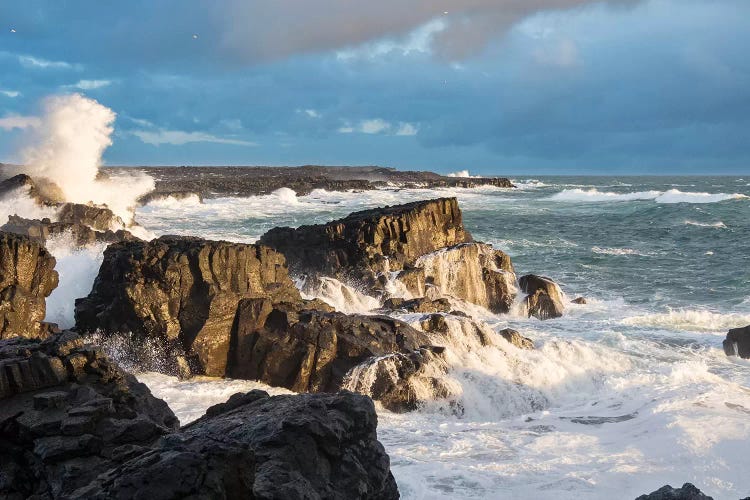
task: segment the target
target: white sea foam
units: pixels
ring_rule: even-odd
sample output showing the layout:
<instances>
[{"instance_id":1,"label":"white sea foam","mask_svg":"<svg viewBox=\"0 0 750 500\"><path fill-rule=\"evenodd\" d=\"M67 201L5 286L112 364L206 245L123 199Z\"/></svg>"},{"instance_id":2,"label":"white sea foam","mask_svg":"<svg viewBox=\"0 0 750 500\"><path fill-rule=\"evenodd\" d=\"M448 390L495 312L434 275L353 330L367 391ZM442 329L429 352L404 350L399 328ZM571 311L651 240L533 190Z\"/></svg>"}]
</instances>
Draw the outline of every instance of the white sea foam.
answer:
<instances>
[{"instance_id":1,"label":"white sea foam","mask_svg":"<svg viewBox=\"0 0 750 500\"><path fill-rule=\"evenodd\" d=\"M650 313L630 316L623 319L621 323L625 325L662 328L668 330L702 332L714 332L721 335L725 334L728 329L750 324L750 314L730 313L719 313L706 310L694 309L675 309L660 313Z\"/></svg>"},{"instance_id":2,"label":"white sea foam","mask_svg":"<svg viewBox=\"0 0 750 500\"><path fill-rule=\"evenodd\" d=\"M596 246L591 248L592 252L599 254L610 255L622 256L627 255L644 256L648 256L651 254L646 253L636 250L628 248L604 248Z\"/></svg>"},{"instance_id":3,"label":"white sea foam","mask_svg":"<svg viewBox=\"0 0 750 500\"><path fill-rule=\"evenodd\" d=\"M482 176L471 176L469 170L460 170L462 171L458 171L447 174L447 177L468 178L482 178Z\"/></svg>"},{"instance_id":4,"label":"white sea foam","mask_svg":"<svg viewBox=\"0 0 750 500\"><path fill-rule=\"evenodd\" d=\"M683 224L693 226L711 228L726 228L727 226L721 221L710 223L705 223L686 220Z\"/></svg>"},{"instance_id":5,"label":"white sea foam","mask_svg":"<svg viewBox=\"0 0 750 500\"><path fill-rule=\"evenodd\" d=\"M379 308L381 304L379 300L375 298L364 294L353 287L333 278L324 277L309 283L297 282L304 298L309 299L319 298L333 307L337 311L349 314L372 314L372 310Z\"/></svg>"},{"instance_id":6,"label":"white sea foam","mask_svg":"<svg viewBox=\"0 0 750 500\"><path fill-rule=\"evenodd\" d=\"M587 189L575 188L577 189L566 189L549 197L548 200L567 202L621 202L647 200L653 200L658 203L670 204L681 203L715 203L729 200L748 199L746 195L740 194L689 192L683 192L676 189L672 189L665 192L657 191L648 191L627 193L605 192L600 191L595 188Z\"/></svg>"},{"instance_id":7,"label":"white sea foam","mask_svg":"<svg viewBox=\"0 0 750 500\"><path fill-rule=\"evenodd\" d=\"M34 199L29 196L29 188L21 187L13 191L8 193L0 199L0 225L7 223L9 216L14 215L32 219L39 219L48 218L52 220L57 220L57 211L55 208L38 204Z\"/></svg>"}]
</instances>

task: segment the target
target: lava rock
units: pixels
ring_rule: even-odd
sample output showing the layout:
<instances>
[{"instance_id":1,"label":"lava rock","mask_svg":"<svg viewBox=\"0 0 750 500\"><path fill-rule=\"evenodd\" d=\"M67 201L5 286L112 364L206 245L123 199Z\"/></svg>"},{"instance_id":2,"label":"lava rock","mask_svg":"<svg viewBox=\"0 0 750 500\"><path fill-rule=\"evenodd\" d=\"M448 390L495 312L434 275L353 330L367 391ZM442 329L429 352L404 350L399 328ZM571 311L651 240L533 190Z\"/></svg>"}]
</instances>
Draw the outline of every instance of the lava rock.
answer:
<instances>
[{"instance_id":1,"label":"lava rock","mask_svg":"<svg viewBox=\"0 0 750 500\"><path fill-rule=\"evenodd\" d=\"M738 356L742 358L750 358L750 325L743 328L737 328L729 330L726 338L723 342L723 347L727 356Z\"/></svg>"},{"instance_id":2,"label":"lava rock","mask_svg":"<svg viewBox=\"0 0 750 500\"><path fill-rule=\"evenodd\" d=\"M105 250L103 262L90 294L85 298L76 300L76 330L82 332L131 333L137 337L154 339L172 344L175 354L189 353L195 368L192 372L213 376L224 376L230 345L230 339L239 301L245 298L271 298L273 302L301 300L299 293L288 275L283 255L262 245L250 245L175 236L165 236L150 242L128 241L112 244Z\"/></svg>"},{"instance_id":3,"label":"lava rock","mask_svg":"<svg viewBox=\"0 0 750 500\"><path fill-rule=\"evenodd\" d=\"M527 312L529 317L533 316L539 319L544 320L560 317L564 314L563 296L562 292L557 284L550 278L534 275L527 275L519 278L519 284L522 291L528 295L524 300Z\"/></svg>"},{"instance_id":4,"label":"lava rock","mask_svg":"<svg viewBox=\"0 0 750 500\"><path fill-rule=\"evenodd\" d=\"M640 496L635 500L713 500L712 497L705 495L696 487L690 483L686 483L680 488L674 488L668 485L665 486L649 494Z\"/></svg>"},{"instance_id":5,"label":"lava rock","mask_svg":"<svg viewBox=\"0 0 750 500\"><path fill-rule=\"evenodd\" d=\"M46 314L46 299L58 285L58 273L54 269L57 261L43 246L23 236L0 231L0 340L17 336L33 338L47 337L51 327L43 322Z\"/></svg>"},{"instance_id":6,"label":"lava rock","mask_svg":"<svg viewBox=\"0 0 750 500\"><path fill-rule=\"evenodd\" d=\"M326 392L338 390L347 373L353 368L372 357L413 350L428 342L427 337L407 324L387 316L348 315L337 312L326 312L310 308L311 304L304 302L274 304L271 299L245 299L240 302L234 327L232 331L231 347L226 372L228 377L262 381L273 386L284 387L299 392Z\"/></svg>"},{"instance_id":7,"label":"lava rock","mask_svg":"<svg viewBox=\"0 0 750 500\"><path fill-rule=\"evenodd\" d=\"M245 395L233 396L228 403L209 409L206 415L132 459L102 475L89 484L76 490L72 497L95 499L162 498L240 498L301 500L315 498L392 500L400 497L391 471L389 458L376 437L377 416L372 401L367 397L347 392L337 394L281 396L270 397L261 391L254 391Z\"/></svg>"}]
</instances>

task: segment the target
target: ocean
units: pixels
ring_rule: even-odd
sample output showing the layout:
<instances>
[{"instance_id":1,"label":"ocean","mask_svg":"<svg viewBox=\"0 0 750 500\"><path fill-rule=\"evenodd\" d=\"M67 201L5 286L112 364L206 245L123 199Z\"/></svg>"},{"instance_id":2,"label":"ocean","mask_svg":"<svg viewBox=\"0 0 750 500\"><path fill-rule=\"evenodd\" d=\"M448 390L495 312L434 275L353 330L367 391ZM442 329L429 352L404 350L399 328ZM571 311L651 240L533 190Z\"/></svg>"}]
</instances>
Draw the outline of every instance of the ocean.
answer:
<instances>
[{"instance_id":1,"label":"ocean","mask_svg":"<svg viewBox=\"0 0 750 500\"><path fill-rule=\"evenodd\" d=\"M379 437L391 457L392 469L404 499L570 499L633 498L668 483L677 486L689 481L717 499L750 496L750 454L746 453L750 436L750 361L726 357L720 345L728 329L750 324L750 178L722 177L515 177L518 189L401 189L396 186L365 192L315 192L298 198L290 189L248 198L160 200L139 208L135 218L151 235L178 234L252 243L271 227L325 222L362 209L446 196L457 196L467 228L477 240L487 242L511 255L518 275L533 273L555 278L568 298L586 297L587 305L568 304L564 317L546 321L523 317L518 307L508 315L494 315L477 307L466 310L490 329L514 328L534 341L537 349L525 352L508 345L478 345L453 324L445 344L450 348L448 381L454 389L461 409L437 400L412 413L396 414L379 408ZM253 382L201 378L185 381L154 373L139 373L139 378L169 403L183 424L200 416L207 406L226 400L232 393L261 387L272 393L289 392ZM103 246L75 252L62 243L50 248L57 258L62 283L48 300L48 319L72 327L72 298L86 295L98 270ZM320 290L319 296L344 312L368 312L379 302L338 284ZM404 314L399 318L415 323L417 318Z\"/></svg>"}]
</instances>

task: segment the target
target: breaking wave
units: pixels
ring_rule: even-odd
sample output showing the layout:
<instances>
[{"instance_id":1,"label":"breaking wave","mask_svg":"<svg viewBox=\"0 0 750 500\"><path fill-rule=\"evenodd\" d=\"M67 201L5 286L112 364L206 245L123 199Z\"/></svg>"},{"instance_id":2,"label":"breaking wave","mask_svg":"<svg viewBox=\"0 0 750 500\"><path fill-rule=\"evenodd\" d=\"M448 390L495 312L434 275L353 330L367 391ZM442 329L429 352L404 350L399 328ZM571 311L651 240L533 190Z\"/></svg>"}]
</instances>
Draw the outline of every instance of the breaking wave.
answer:
<instances>
[{"instance_id":1,"label":"breaking wave","mask_svg":"<svg viewBox=\"0 0 750 500\"><path fill-rule=\"evenodd\" d=\"M627 193L605 192L600 191L595 188L587 189L575 188L577 189L566 189L549 197L548 200L566 202L624 202L631 201L652 200L658 203L672 204L681 203L716 203L729 200L748 199L746 195L738 193L731 194L723 193L685 192L674 189L666 191L648 191Z\"/></svg>"}]
</instances>

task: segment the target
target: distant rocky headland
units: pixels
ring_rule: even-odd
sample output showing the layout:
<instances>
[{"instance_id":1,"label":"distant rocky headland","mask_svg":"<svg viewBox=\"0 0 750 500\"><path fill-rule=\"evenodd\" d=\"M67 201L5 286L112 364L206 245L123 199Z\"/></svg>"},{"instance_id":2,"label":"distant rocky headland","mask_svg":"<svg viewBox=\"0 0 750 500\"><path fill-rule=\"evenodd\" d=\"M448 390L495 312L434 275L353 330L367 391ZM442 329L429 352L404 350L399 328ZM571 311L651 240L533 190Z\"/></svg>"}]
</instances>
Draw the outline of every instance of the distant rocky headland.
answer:
<instances>
[{"instance_id":1,"label":"distant rocky headland","mask_svg":"<svg viewBox=\"0 0 750 500\"><path fill-rule=\"evenodd\" d=\"M295 167L278 167L256 166L238 167L232 166L192 167L137 167L156 180L156 189L145 197L145 201L155 198L172 195L195 194L202 198L222 196L247 196L267 194L281 188L290 188L302 197L316 189L324 189L330 191L355 190L368 190L390 185L409 188L464 187L494 186L505 188L514 187L509 179L501 177L450 177L427 171L400 171L392 168L373 166L319 166L307 165ZM115 174L121 167L105 167L100 170L105 174Z\"/></svg>"}]
</instances>

